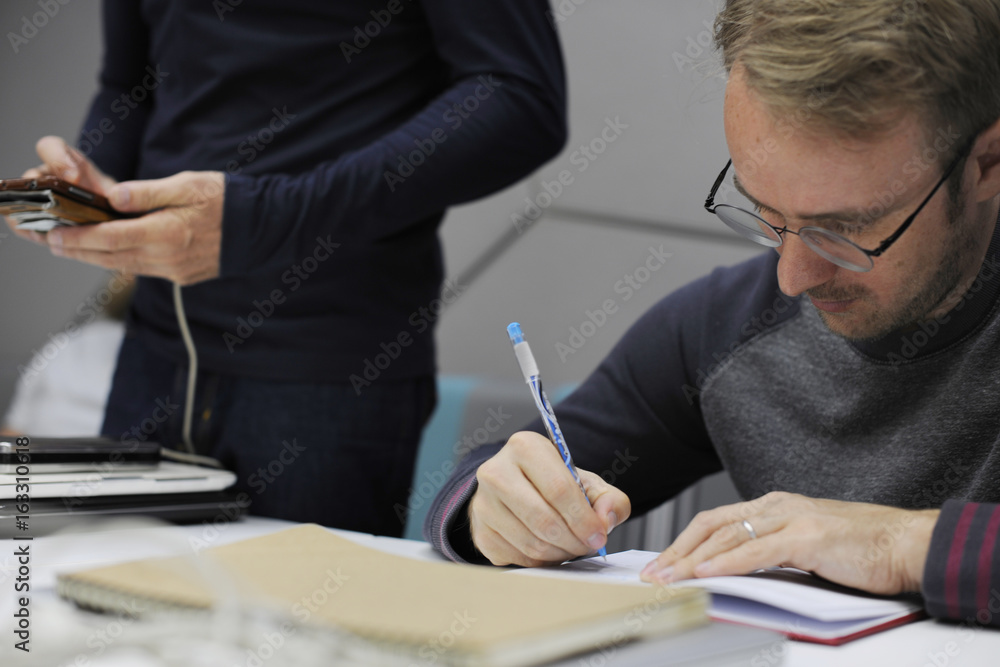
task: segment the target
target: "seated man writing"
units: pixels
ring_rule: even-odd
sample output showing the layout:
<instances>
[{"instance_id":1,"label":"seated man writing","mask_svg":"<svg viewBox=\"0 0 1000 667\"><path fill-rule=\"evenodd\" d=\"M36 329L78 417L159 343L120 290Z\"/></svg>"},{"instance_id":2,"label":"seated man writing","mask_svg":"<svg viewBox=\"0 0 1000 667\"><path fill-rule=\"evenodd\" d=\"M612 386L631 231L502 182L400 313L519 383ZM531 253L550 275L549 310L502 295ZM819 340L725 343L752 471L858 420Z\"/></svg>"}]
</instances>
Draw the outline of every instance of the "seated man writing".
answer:
<instances>
[{"instance_id":1,"label":"seated man writing","mask_svg":"<svg viewBox=\"0 0 1000 667\"><path fill-rule=\"evenodd\" d=\"M711 274L662 300L636 324L590 377L556 412L594 506L586 502L539 423L501 443L472 452L441 491L425 525L426 539L452 560L538 566L587 554L606 544L606 534L630 515L654 508L700 478L725 468L745 502L701 513L642 574L650 582L732 574L783 564L874 593L923 592L930 614L1000 626L1000 609L990 597L1000 586L1000 151L1000 5L993 0L903 2L899 0L728 0L716 23L716 39L729 75L723 117L731 161L710 190L706 207L734 231L777 251Z\"/></svg>"}]
</instances>

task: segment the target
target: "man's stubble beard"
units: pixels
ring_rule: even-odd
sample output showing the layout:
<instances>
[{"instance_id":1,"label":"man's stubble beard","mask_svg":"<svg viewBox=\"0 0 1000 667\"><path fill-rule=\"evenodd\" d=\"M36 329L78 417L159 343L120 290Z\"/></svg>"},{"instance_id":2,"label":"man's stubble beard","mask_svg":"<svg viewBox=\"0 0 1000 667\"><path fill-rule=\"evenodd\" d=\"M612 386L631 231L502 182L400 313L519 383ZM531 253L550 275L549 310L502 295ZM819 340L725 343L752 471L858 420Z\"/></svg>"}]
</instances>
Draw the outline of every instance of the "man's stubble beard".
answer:
<instances>
[{"instance_id":1,"label":"man's stubble beard","mask_svg":"<svg viewBox=\"0 0 1000 667\"><path fill-rule=\"evenodd\" d=\"M859 327L852 331L846 331L837 315L817 310L823 322L832 333L852 341L867 341L878 340L895 331L913 327L925 320L947 299L952 296L964 278L963 264L977 252L976 221L965 216L965 209L949 193L948 220L949 230L947 248L937 268L918 290L905 297L904 303L898 307L878 310ZM871 304L870 293L866 289L847 291L823 286L817 290L812 290L808 293L819 301L832 301L858 299ZM915 220L913 224L919 224L919 220Z\"/></svg>"}]
</instances>

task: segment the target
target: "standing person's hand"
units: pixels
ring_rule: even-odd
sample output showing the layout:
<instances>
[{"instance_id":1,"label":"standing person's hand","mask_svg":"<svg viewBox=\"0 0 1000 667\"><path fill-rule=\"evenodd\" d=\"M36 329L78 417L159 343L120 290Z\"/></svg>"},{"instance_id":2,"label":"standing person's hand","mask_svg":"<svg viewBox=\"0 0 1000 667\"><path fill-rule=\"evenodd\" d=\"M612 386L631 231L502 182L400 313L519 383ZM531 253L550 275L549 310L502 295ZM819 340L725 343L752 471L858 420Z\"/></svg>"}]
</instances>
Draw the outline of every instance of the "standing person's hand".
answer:
<instances>
[{"instance_id":1,"label":"standing person's hand","mask_svg":"<svg viewBox=\"0 0 1000 667\"><path fill-rule=\"evenodd\" d=\"M48 175L55 176L61 179L102 195L106 196L117 181L104 173L91 161L60 137L47 136L40 139L36 145L36 150L43 163L36 167L29 169L22 176L26 178L32 178Z\"/></svg>"},{"instance_id":2,"label":"standing person's hand","mask_svg":"<svg viewBox=\"0 0 1000 667\"><path fill-rule=\"evenodd\" d=\"M183 172L161 179L117 183L64 141L52 136L38 141L38 151L44 164L27 172L26 176L53 175L106 196L114 208L120 212L139 216L90 225L58 228L45 234L18 232L20 236L48 245L53 254L132 274L161 277L185 285L217 277L221 249L222 215L225 192L225 175L220 172Z\"/></svg>"},{"instance_id":3,"label":"standing person's hand","mask_svg":"<svg viewBox=\"0 0 1000 667\"><path fill-rule=\"evenodd\" d=\"M36 150L43 163L27 170L22 174L22 178L38 178L44 176L53 176L106 197L117 181L104 173L92 162L60 137L47 136L40 139L36 145ZM11 219L5 218L8 224L17 236L42 245L47 245L44 234L30 231L18 230Z\"/></svg>"}]
</instances>

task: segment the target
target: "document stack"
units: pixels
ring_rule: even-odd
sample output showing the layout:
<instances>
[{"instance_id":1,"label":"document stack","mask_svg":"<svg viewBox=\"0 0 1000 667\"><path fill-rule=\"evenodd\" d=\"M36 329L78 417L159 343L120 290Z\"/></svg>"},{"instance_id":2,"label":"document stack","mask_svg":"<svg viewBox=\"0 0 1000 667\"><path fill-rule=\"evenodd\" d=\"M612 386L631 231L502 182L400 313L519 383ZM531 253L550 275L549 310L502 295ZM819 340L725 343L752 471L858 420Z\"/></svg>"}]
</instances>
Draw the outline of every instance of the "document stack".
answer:
<instances>
[{"instance_id":1,"label":"document stack","mask_svg":"<svg viewBox=\"0 0 1000 667\"><path fill-rule=\"evenodd\" d=\"M89 519L128 516L149 516L176 523L198 522L220 516L233 521L243 515L250 499L236 494L230 490L236 480L234 473L222 469L218 462L205 457L187 455L164 448L155 443L132 441L124 443L102 438L0 438L0 537L39 536L70 526L79 526Z\"/></svg>"}]
</instances>

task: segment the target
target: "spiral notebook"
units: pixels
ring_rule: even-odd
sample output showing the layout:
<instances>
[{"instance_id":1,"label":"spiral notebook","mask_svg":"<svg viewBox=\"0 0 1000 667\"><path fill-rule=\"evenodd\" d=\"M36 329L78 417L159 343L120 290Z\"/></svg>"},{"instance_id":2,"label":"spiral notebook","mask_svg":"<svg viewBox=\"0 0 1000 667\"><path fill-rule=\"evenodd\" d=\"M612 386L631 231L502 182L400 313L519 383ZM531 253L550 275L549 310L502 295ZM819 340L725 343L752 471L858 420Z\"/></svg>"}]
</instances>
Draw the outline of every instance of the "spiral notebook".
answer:
<instances>
[{"instance_id":1,"label":"spiral notebook","mask_svg":"<svg viewBox=\"0 0 1000 667\"><path fill-rule=\"evenodd\" d=\"M661 636L707 623L708 595L703 591L514 577L500 569L421 561L386 553L360 545L316 525L305 525L204 551L212 560L199 566L192 558L150 559L59 575L58 594L85 607L116 612L128 608L152 611L209 609L220 600L211 592L222 577L243 600L269 601L292 618L338 631L366 644L367 652L384 665L410 665L431 655L438 664L490 667L537 664L637 638Z\"/></svg>"}]
</instances>

